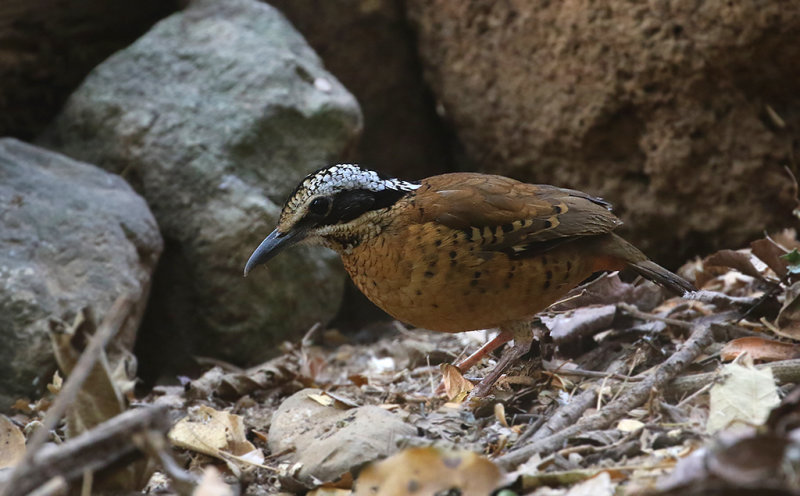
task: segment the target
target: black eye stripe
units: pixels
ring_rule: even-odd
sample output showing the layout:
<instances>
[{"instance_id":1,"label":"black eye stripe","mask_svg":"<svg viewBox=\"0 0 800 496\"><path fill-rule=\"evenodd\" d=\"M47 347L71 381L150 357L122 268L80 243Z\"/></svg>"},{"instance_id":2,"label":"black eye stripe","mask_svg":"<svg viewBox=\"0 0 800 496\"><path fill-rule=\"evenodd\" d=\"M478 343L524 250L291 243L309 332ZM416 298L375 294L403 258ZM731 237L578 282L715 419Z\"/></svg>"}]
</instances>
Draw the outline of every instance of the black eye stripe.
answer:
<instances>
[{"instance_id":1,"label":"black eye stripe","mask_svg":"<svg viewBox=\"0 0 800 496\"><path fill-rule=\"evenodd\" d=\"M331 202L330 198L326 197L318 197L313 200L309 206L309 212L316 215L320 216L324 216L328 214L331 208Z\"/></svg>"},{"instance_id":2,"label":"black eye stripe","mask_svg":"<svg viewBox=\"0 0 800 496\"><path fill-rule=\"evenodd\" d=\"M329 225L349 222L371 210L375 210L389 207L409 192L389 189L381 191L373 191L360 189L339 192L332 197L332 205L326 205L327 210L322 218L317 217L313 209L313 202L309 207L309 211L317 225ZM319 197L326 199L330 201L330 197Z\"/></svg>"}]
</instances>

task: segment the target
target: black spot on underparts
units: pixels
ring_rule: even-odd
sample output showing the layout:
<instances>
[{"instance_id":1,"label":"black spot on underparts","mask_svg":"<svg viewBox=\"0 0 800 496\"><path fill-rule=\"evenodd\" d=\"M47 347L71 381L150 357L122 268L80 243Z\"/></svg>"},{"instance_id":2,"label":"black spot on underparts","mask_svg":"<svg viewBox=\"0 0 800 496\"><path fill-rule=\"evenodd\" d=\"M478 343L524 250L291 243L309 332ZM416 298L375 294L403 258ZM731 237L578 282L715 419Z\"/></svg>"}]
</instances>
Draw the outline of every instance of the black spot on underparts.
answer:
<instances>
[{"instance_id":1,"label":"black spot on underparts","mask_svg":"<svg viewBox=\"0 0 800 496\"><path fill-rule=\"evenodd\" d=\"M430 271L426 271L424 274L424 276L430 278L434 276L434 273Z\"/></svg>"},{"instance_id":2,"label":"black spot on underparts","mask_svg":"<svg viewBox=\"0 0 800 496\"><path fill-rule=\"evenodd\" d=\"M466 240L471 241L472 239L472 230L470 229L468 229L463 231L464 235Z\"/></svg>"},{"instance_id":3,"label":"black spot on underparts","mask_svg":"<svg viewBox=\"0 0 800 496\"><path fill-rule=\"evenodd\" d=\"M357 247L360 243L360 238L356 236L352 235L349 236L345 235L333 235L328 238L338 244L344 247L348 247L352 248Z\"/></svg>"},{"instance_id":4,"label":"black spot on underparts","mask_svg":"<svg viewBox=\"0 0 800 496\"><path fill-rule=\"evenodd\" d=\"M450 258L452 259L456 258L457 254L457 252L455 251L450 251L449 254Z\"/></svg>"},{"instance_id":5,"label":"black spot on underparts","mask_svg":"<svg viewBox=\"0 0 800 496\"><path fill-rule=\"evenodd\" d=\"M432 307L435 308L439 308L439 305L434 303L433 305L432 303Z\"/></svg>"},{"instance_id":6,"label":"black spot on underparts","mask_svg":"<svg viewBox=\"0 0 800 496\"><path fill-rule=\"evenodd\" d=\"M554 206L554 211L557 215L558 214L562 213L562 208L559 206Z\"/></svg>"},{"instance_id":7,"label":"black spot on underparts","mask_svg":"<svg viewBox=\"0 0 800 496\"><path fill-rule=\"evenodd\" d=\"M423 293L419 290L416 290L416 294L417 296L421 296L422 294Z\"/></svg>"},{"instance_id":8,"label":"black spot on underparts","mask_svg":"<svg viewBox=\"0 0 800 496\"><path fill-rule=\"evenodd\" d=\"M474 274L474 278L480 278L481 274L481 272L480 271L476 271Z\"/></svg>"},{"instance_id":9,"label":"black spot on underparts","mask_svg":"<svg viewBox=\"0 0 800 496\"><path fill-rule=\"evenodd\" d=\"M442 241L440 240L436 240L435 242L435 246L439 247L440 245L441 247Z\"/></svg>"},{"instance_id":10,"label":"black spot on underparts","mask_svg":"<svg viewBox=\"0 0 800 496\"><path fill-rule=\"evenodd\" d=\"M507 233L513 231L514 229L514 228L513 224L505 224L501 226L503 231Z\"/></svg>"},{"instance_id":11,"label":"black spot on underparts","mask_svg":"<svg viewBox=\"0 0 800 496\"><path fill-rule=\"evenodd\" d=\"M322 225L331 225L349 222L369 211L388 208L395 204L401 198L406 196L409 192L399 190L387 189L378 192L362 189L339 192L332 197L333 203L328 214L322 217L309 212L303 220L311 224Z\"/></svg>"},{"instance_id":12,"label":"black spot on underparts","mask_svg":"<svg viewBox=\"0 0 800 496\"><path fill-rule=\"evenodd\" d=\"M550 228L552 226L552 222L548 220L549 221L545 221L544 226L545 224L545 228Z\"/></svg>"}]
</instances>

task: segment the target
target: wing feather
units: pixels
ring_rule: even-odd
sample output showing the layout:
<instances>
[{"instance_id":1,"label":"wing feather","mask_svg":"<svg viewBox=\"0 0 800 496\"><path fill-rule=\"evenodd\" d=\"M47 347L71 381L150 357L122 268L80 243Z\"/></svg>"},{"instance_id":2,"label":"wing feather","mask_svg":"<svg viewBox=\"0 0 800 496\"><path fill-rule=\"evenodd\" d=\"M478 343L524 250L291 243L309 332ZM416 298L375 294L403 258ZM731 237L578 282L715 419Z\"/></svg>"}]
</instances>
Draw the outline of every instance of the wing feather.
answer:
<instances>
[{"instance_id":1,"label":"wing feather","mask_svg":"<svg viewBox=\"0 0 800 496\"><path fill-rule=\"evenodd\" d=\"M457 173L431 177L423 181L423 186L417 194L417 200L422 222L435 222L454 229L481 233L482 249L490 251L505 251L518 256L542 251L583 236L599 235L612 231L622 223L610 210L610 204L600 199L578 191L543 185L526 184L506 177L468 173Z\"/></svg>"}]
</instances>

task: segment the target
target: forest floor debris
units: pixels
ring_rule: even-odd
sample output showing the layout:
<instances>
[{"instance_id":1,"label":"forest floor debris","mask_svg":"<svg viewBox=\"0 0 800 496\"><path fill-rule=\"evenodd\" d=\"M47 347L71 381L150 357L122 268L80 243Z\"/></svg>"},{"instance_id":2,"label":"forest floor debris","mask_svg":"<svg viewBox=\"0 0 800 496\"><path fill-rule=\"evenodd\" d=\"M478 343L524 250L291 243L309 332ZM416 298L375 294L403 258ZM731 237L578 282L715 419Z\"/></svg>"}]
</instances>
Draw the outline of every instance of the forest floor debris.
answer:
<instances>
[{"instance_id":1,"label":"forest floor debris","mask_svg":"<svg viewBox=\"0 0 800 496\"><path fill-rule=\"evenodd\" d=\"M449 364L471 353L492 336L492 330L452 335L408 329L399 324L370 343L353 342L335 330L314 329L298 344L285 344L281 356L248 370L216 365L181 385L157 386L145 398L130 398L128 383L112 371L96 369L103 361L95 343L112 331L105 322L63 385L55 377L49 394L38 401L18 401L16 414L0 418L0 437L16 448L0 455L0 485L10 495L22 487L61 495L69 483L102 490L126 480L132 491L144 486L130 474L119 476L134 463L149 475L145 493L221 496L275 494L345 495L460 494L537 495L632 494L655 495L722 493L735 487L739 494L800 494L800 398L800 343L796 338L800 323L800 245L792 233L782 233L743 250L726 250L683 267L702 289L690 298L663 298L661 290L649 284L623 282L616 273L601 276L552 307L536 325L546 329L534 350L507 372L489 399L467 400L471 384L492 366L493 357L465 376ZM107 407L116 396L130 403L123 414L110 414ZM72 386L77 371L102 387ZM122 465L101 450L103 445L126 456ZM44 462L53 468L34 480L29 474ZM63 414L66 409L67 429L56 422ZM434 394L443 378L446 394ZM19 445L24 435L28 440L28 454ZM76 412L90 421L73 422ZM48 446L37 453L37 444L48 440Z\"/></svg>"}]
</instances>

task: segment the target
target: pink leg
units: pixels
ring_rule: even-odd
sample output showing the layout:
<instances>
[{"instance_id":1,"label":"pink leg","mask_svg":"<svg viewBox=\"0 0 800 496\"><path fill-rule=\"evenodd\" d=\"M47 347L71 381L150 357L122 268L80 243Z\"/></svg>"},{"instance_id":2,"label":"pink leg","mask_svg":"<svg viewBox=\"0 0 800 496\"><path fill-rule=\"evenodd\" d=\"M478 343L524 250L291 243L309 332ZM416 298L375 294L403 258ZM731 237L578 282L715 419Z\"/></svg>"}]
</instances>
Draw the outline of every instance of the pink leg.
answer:
<instances>
[{"instance_id":1,"label":"pink leg","mask_svg":"<svg viewBox=\"0 0 800 496\"><path fill-rule=\"evenodd\" d=\"M485 344L478 350L457 364L456 365L462 373L466 372L482 359L499 347L513 338L513 334L507 331L501 330L501 332L494 338ZM434 393L441 394L445 392L444 382L442 380Z\"/></svg>"},{"instance_id":2,"label":"pink leg","mask_svg":"<svg viewBox=\"0 0 800 496\"><path fill-rule=\"evenodd\" d=\"M465 373L482 359L490 353L513 338L513 334L507 331L501 331L497 336L485 344L479 349L456 365L462 373Z\"/></svg>"},{"instance_id":3,"label":"pink leg","mask_svg":"<svg viewBox=\"0 0 800 496\"><path fill-rule=\"evenodd\" d=\"M512 324L507 328L502 330L501 334L506 333L510 334L514 341L514 346L504 352L494 369L487 374L484 378L471 392L469 396L470 398L486 396L491 390L494 384L508 367L518 360L530 350L533 340L530 323L520 321Z\"/></svg>"}]
</instances>

